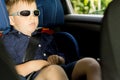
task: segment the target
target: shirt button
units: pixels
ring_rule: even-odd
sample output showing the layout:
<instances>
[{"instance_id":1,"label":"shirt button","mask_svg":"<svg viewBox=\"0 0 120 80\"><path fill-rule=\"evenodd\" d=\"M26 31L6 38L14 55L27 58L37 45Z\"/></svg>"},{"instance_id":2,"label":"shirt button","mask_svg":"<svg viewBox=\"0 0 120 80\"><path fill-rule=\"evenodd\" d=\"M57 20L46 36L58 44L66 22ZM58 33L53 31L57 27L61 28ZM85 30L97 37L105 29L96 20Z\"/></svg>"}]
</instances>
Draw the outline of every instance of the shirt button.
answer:
<instances>
[{"instance_id":1,"label":"shirt button","mask_svg":"<svg viewBox=\"0 0 120 80\"><path fill-rule=\"evenodd\" d=\"M38 47L41 47L41 44L38 44Z\"/></svg>"},{"instance_id":2,"label":"shirt button","mask_svg":"<svg viewBox=\"0 0 120 80\"><path fill-rule=\"evenodd\" d=\"M46 56L46 53L43 53L43 56Z\"/></svg>"},{"instance_id":3,"label":"shirt button","mask_svg":"<svg viewBox=\"0 0 120 80\"><path fill-rule=\"evenodd\" d=\"M27 37L30 38L30 36Z\"/></svg>"},{"instance_id":4,"label":"shirt button","mask_svg":"<svg viewBox=\"0 0 120 80\"><path fill-rule=\"evenodd\" d=\"M18 34L21 34L21 32L18 32Z\"/></svg>"}]
</instances>

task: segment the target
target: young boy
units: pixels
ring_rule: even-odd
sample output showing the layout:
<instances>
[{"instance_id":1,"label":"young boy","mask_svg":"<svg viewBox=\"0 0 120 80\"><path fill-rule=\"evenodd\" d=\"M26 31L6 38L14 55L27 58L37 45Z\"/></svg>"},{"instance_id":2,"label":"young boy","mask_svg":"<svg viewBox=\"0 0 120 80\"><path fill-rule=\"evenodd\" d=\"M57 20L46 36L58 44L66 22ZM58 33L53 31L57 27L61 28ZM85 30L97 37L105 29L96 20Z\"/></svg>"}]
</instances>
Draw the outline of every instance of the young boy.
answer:
<instances>
[{"instance_id":1,"label":"young boy","mask_svg":"<svg viewBox=\"0 0 120 80\"><path fill-rule=\"evenodd\" d=\"M28 62L26 62L26 64L24 63L24 64L21 64L22 63L22 60L26 51L29 42L30 36L34 35L34 34L37 34L35 33L36 32L35 29L37 28L37 24L38 24L38 17L37 16L39 15L37 10L36 10L36 7L33 7L33 5L29 3L29 4L27 3L27 5L26 5L27 0L16 0L16 1L19 1L17 3L11 2L8 0L5 1L8 2L8 3L6 3L7 4L7 8L8 8L9 14L10 15L10 23L11 23L11 25L15 28L10 32L9 33L3 36L3 40L4 40L5 45L8 52L10 53L14 60L15 60L16 64L21 64L21 65L17 65L16 68L19 74L22 74L24 76L28 75L30 73L34 71L36 71L42 68L43 66L50 65L50 66L47 67L43 69L42 71L40 71L40 74L37 76L37 78L41 78L42 79L41 77L46 77L46 75L45 75L47 73L47 74L49 74L50 76L49 77L51 77L51 80L53 78L53 80L58 80L58 79L65 80L65 79L68 79L65 77L64 71L61 69L60 68L57 70L58 71L58 73L56 72L57 74L55 74L57 76L57 75L60 76L60 78L57 77L55 78L52 75L54 75L54 73L51 72L54 72L54 69L53 69L54 67L56 67L56 65L50 65L50 64L57 64L57 65L61 65L64 69L68 75L69 78L72 78L72 80L78 80L81 75L84 75L84 74L87 75L87 80L101 80L101 72L100 72L100 65L97 62L97 61L91 58L84 58L77 61L76 62L74 62L67 65L64 65L65 61L64 58L61 57L60 55L57 55L58 52L57 52L57 49L56 50L55 43L54 42L53 36L48 34L42 33L40 34L40 44L39 44L35 54L35 56L34 59L37 59L37 60L33 60ZM29 11L27 11L25 12L25 10L30 10L31 11L32 10L33 11L34 10L34 16L33 15L30 15L28 14ZM28 70L29 68L25 68L26 64L30 64L32 68L31 70ZM62 74L60 74L58 75L58 73L62 73L63 72L63 79L61 79L61 76L60 75ZM49 69L49 67L52 68L52 69L49 70L53 70L53 71L50 71L48 70ZM31 2L32 0L28 0L28 2ZM14 3L14 5L9 3ZM49 72L47 72L47 69ZM52 73L51 75L49 73ZM35 68L35 70L33 68ZM50 78L49 79L50 80Z\"/></svg>"},{"instance_id":2,"label":"young boy","mask_svg":"<svg viewBox=\"0 0 120 80\"><path fill-rule=\"evenodd\" d=\"M68 79L64 71L60 66L56 65L50 65L50 63L48 63L48 61L40 59L39 60L35 58L36 59L25 62L22 61L23 58L28 44L30 38L32 34L36 29L38 25L38 16L40 15L40 11L38 10L37 9L36 5L35 0L6 0L6 3L7 9L9 13L10 24L13 26L13 29L7 34L3 36L4 43L7 50L10 55L13 59L16 64L16 66L15 67L19 75L22 75L20 76L25 77L30 74L34 72L37 72L33 75L32 80L68 80Z\"/></svg>"}]
</instances>

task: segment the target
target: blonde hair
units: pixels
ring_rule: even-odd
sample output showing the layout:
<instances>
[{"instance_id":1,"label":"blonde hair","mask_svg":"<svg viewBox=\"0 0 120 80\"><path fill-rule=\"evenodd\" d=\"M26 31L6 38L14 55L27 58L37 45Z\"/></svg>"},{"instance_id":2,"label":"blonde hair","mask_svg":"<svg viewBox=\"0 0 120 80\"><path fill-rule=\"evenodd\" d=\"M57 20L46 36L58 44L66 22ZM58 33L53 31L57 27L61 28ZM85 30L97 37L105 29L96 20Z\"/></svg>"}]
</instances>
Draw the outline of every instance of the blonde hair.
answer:
<instances>
[{"instance_id":1,"label":"blonde hair","mask_svg":"<svg viewBox=\"0 0 120 80\"><path fill-rule=\"evenodd\" d=\"M21 1L22 2L24 2L30 4L36 1L37 0L5 0L6 5L8 12L9 12L14 4L16 4Z\"/></svg>"}]
</instances>

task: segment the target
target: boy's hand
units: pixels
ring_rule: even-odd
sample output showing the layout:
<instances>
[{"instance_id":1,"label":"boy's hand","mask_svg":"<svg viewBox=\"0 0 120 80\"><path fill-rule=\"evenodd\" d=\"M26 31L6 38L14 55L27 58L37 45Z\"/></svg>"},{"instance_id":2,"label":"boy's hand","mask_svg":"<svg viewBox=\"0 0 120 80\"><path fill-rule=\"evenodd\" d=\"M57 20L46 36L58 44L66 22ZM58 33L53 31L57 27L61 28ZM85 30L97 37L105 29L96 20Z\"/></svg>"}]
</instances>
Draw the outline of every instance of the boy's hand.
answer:
<instances>
[{"instance_id":1,"label":"boy's hand","mask_svg":"<svg viewBox=\"0 0 120 80\"><path fill-rule=\"evenodd\" d=\"M56 64L61 65L59 64L64 64L65 62L64 58L60 57L62 56L54 55L52 55L48 57L47 61L51 64Z\"/></svg>"}]
</instances>

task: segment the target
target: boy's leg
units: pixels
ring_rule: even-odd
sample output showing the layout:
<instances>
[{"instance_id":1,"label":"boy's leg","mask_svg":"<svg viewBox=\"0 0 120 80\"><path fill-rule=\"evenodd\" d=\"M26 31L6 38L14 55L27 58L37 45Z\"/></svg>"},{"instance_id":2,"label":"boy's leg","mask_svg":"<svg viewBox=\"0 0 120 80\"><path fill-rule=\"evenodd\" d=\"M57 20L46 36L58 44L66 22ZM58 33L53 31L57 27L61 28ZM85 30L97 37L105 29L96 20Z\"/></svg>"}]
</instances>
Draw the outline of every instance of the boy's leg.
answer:
<instances>
[{"instance_id":1,"label":"boy's leg","mask_svg":"<svg viewBox=\"0 0 120 80\"><path fill-rule=\"evenodd\" d=\"M87 76L87 80L101 80L101 69L99 64L95 59L91 58L82 58L84 59L79 59L81 60L77 61L75 66L73 70L72 76L72 80L77 80L81 77L79 76L86 75Z\"/></svg>"},{"instance_id":2,"label":"boy's leg","mask_svg":"<svg viewBox=\"0 0 120 80\"><path fill-rule=\"evenodd\" d=\"M64 71L60 66L56 65L51 65L49 66L48 66L42 70L40 72L36 77L35 80L68 80L67 76Z\"/></svg>"}]
</instances>

